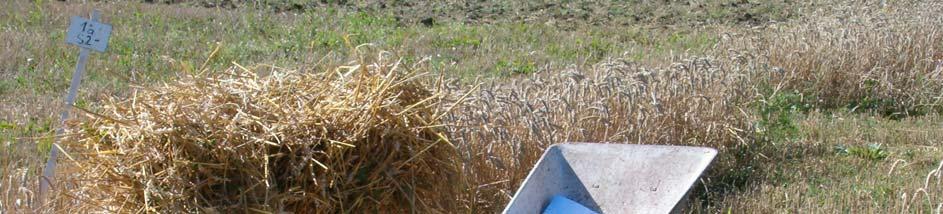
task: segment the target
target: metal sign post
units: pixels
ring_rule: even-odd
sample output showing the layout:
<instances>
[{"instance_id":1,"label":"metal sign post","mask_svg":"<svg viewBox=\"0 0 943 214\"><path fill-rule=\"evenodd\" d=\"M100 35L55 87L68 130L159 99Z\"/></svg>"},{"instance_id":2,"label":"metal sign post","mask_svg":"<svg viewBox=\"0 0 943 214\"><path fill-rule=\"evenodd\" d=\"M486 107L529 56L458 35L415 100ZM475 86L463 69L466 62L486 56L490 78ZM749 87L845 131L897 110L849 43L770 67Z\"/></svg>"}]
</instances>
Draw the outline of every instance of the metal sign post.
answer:
<instances>
[{"instance_id":1,"label":"metal sign post","mask_svg":"<svg viewBox=\"0 0 943 214\"><path fill-rule=\"evenodd\" d=\"M100 11L94 10L91 16L91 20L80 17L72 17L66 36L66 43L81 47L76 67L73 73L68 93L60 116L59 125L55 134L55 140L49 154L48 159L40 179L40 187L38 205L43 206L48 192L51 186L55 185L55 175L58 152L62 149L58 144L59 138L64 132L65 121L69 118L71 109L74 104L81 81L84 74L90 50L94 50L100 52L104 52L107 47L108 41L112 28L110 25L98 22L101 15Z\"/></svg>"}]
</instances>

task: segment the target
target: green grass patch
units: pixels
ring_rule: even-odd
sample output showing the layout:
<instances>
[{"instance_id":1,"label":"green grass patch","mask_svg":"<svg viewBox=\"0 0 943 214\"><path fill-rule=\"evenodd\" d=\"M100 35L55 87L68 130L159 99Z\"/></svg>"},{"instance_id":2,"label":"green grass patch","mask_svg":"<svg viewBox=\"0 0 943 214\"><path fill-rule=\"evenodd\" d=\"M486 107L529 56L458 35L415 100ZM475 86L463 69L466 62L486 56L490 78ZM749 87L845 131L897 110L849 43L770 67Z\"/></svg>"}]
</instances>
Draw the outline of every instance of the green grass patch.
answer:
<instances>
[{"instance_id":1,"label":"green grass patch","mask_svg":"<svg viewBox=\"0 0 943 214\"><path fill-rule=\"evenodd\" d=\"M800 128L795 121L801 117L805 113L812 109L813 107L802 94L791 92L780 92L778 93L773 93L768 97L757 102L756 107L758 113L760 117L756 124L758 138L765 142L778 143L793 141L800 135Z\"/></svg>"},{"instance_id":2,"label":"green grass patch","mask_svg":"<svg viewBox=\"0 0 943 214\"><path fill-rule=\"evenodd\" d=\"M874 160L874 161L886 159L890 154L883 148L881 144L875 144L873 143L866 146L848 146L840 144L835 146L836 153L842 155L847 155L862 158L868 160Z\"/></svg>"}]
</instances>

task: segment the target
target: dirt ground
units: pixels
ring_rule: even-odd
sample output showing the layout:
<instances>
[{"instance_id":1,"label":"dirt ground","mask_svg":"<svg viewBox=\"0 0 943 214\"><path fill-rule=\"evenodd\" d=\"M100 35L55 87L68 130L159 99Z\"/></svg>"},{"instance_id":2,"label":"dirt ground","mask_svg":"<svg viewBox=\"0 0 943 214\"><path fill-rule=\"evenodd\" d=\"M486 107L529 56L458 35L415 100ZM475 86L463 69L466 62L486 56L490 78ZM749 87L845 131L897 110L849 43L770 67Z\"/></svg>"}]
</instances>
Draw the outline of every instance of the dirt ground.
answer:
<instances>
[{"instance_id":1,"label":"dirt ground","mask_svg":"<svg viewBox=\"0 0 943 214\"><path fill-rule=\"evenodd\" d=\"M634 25L643 24L676 25L731 24L758 25L797 17L802 7L813 6L814 4L788 0L722 0L698 2L674 0L588 1L584 0L572 1L505 1L420 1L416 0L384 1L371 0L361 1L332 0L310 1L283 0L278 1L225 0L145 0L145 2L169 4L189 4L197 6L220 8L259 7L268 8L275 12L297 13L325 7L344 10L364 11L392 15L405 24L418 24L431 25L442 22L487 23L508 22L543 23L550 25L562 26L566 29L578 29L578 25Z\"/></svg>"}]
</instances>

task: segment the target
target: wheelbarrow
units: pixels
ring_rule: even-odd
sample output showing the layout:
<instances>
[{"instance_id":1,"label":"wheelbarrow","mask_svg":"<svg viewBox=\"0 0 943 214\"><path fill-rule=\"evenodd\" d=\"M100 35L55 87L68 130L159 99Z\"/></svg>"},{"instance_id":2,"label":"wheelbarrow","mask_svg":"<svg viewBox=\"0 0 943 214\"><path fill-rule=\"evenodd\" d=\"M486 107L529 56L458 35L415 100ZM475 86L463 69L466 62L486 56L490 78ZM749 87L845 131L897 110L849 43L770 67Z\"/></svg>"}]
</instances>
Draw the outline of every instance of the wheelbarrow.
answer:
<instances>
[{"instance_id":1,"label":"wheelbarrow","mask_svg":"<svg viewBox=\"0 0 943 214\"><path fill-rule=\"evenodd\" d=\"M687 194L691 188L716 155L717 151L711 148L678 146L587 143L567 143L553 145L547 149L514 196L503 212L508 214L561 213L670 213L678 212L683 208ZM580 205L584 207L573 207Z\"/></svg>"}]
</instances>

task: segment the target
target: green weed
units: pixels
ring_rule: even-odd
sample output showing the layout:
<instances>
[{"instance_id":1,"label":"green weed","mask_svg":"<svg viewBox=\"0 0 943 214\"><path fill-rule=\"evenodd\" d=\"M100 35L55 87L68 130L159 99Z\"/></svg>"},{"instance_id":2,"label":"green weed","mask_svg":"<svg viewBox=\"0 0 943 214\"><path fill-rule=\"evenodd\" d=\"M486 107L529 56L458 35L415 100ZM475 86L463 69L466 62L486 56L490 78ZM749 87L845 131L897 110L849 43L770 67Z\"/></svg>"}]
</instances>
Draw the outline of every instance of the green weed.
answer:
<instances>
[{"instance_id":1,"label":"green weed","mask_svg":"<svg viewBox=\"0 0 943 214\"><path fill-rule=\"evenodd\" d=\"M495 68L496 73L507 76L509 75L531 74L537 71L537 67L536 63L532 61L522 60L515 60L511 61L501 60L496 63Z\"/></svg>"},{"instance_id":2,"label":"green weed","mask_svg":"<svg viewBox=\"0 0 943 214\"><path fill-rule=\"evenodd\" d=\"M0 120L0 130L11 130L16 128L17 126L13 123L6 121Z\"/></svg>"},{"instance_id":3,"label":"green weed","mask_svg":"<svg viewBox=\"0 0 943 214\"><path fill-rule=\"evenodd\" d=\"M800 128L795 121L798 117L812 109L813 107L805 98L802 94L791 92L781 92L773 94L769 97L759 101L757 105L757 110L761 119L756 124L757 134L760 139L767 142L777 143L795 140L800 135Z\"/></svg>"},{"instance_id":4,"label":"green weed","mask_svg":"<svg viewBox=\"0 0 943 214\"><path fill-rule=\"evenodd\" d=\"M847 146L839 144L835 146L835 150L837 154L843 155L847 155L875 161L879 160L883 160L889 156L889 153L883 148L881 144L876 144L872 143L867 146Z\"/></svg>"}]
</instances>

